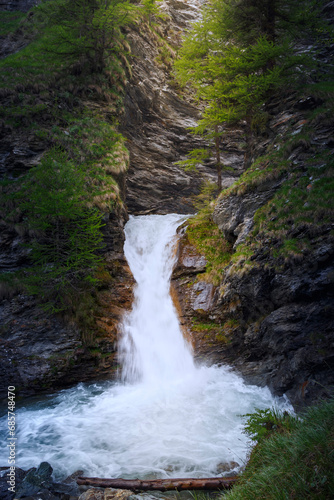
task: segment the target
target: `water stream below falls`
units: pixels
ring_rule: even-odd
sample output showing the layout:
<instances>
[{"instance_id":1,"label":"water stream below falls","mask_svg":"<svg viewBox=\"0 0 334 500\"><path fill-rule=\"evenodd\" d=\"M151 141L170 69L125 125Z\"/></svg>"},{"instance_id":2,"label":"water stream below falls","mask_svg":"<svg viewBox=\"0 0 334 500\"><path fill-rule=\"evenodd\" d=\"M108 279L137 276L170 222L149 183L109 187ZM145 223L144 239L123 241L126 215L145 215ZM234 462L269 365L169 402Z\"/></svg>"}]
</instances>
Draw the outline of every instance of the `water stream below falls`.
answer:
<instances>
[{"instance_id":1,"label":"water stream below falls","mask_svg":"<svg viewBox=\"0 0 334 500\"><path fill-rule=\"evenodd\" d=\"M219 465L234 461L241 465L245 462L249 443L243 431L244 415L258 408L265 408L273 405L286 409L291 409L287 400L274 398L268 389L248 385L227 366L196 366L189 346L183 337L169 291L169 282L175 256L174 246L176 229L186 217L173 214L131 217L126 227L125 254L137 282L133 311L124 319L123 334L119 347L123 369L120 383L109 382L90 384L82 384L21 408L17 413L17 466L25 468L36 466L42 461L50 462L58 478L80 469L87 475L102 477L146 478L161 477L207 477L219 474ZM6 465L8 457L6 445L7 433L6 429L7 421L5 416L1 422L0 465Z\"/></svg>"}]
</instances>

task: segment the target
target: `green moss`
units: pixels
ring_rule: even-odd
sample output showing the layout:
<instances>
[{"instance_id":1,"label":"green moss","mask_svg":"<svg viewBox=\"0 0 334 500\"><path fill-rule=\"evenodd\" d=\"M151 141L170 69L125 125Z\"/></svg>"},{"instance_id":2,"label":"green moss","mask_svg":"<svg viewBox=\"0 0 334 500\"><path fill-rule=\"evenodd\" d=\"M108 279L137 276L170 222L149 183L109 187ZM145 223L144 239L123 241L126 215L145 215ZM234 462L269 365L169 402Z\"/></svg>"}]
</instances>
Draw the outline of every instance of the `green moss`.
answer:
<instances>
[{"instance_id":1,"label":"green moss","mask_svg":"<svg viewBox=\"0 0 334 500\"><path fill-rule=\"evenodd\" d=\"M201 278L215 285L219 284L221 280L223 271L230 261L232 249L231 245L224 237L222 233L212 219L213 207L209 206L201 210L196 216L188 220L187 234L189 241L207 260L206 271Z\"/></svg>"},{"instance_id":2,"label":"green moss","mask_svg":"<svg viewBox=\"0 0 334 500\"><path fill-rule=\"evenodd\" d=\"M252 249L247 246L247 244L242 244L238 245L237 249L233 254L231 258L231 262L235 265L237 265L241 263L244 264L249 264L250 262L249 258L253 255L253 253Z\"/></svg>"},{"instance_id":3,"label":"green moss","mask_svg":"<svg viewBox=\"0 0 334 500\"><path fill-rule=\"evenodd\" d=\"M334 190L333 161L326 155L322 155L322 160L327 162L317 168L314 158L305 175L295 174L281 187L273 198L263 207L256 212L254 219L255 224L253 236L278 237L281 242L281 247L277 247L278 253L291 252L299 253L308 247L307 238L290 239L286 237L291 230L292 226L296 229L300 228L302 235L302 229L306 234L311 227L330 223L334 216L334 203L333 194Z\"/></svg>"},{"instance_id":4,"label":"green moss","mask_svg":"<svg viewBox=\"0 0 334 500\"><path fill-rule=\"evenodd\" d=\"M239 323L236 319L231 319L222 324L211 321L202 321L195 317L192 320L192 331L197 332L202 334L206 334L204 338L209 342L213 343L225 344L229 343L235 329L239 327Z\"/></svg>"},{"instance_id":5,"label":"green moss","mask_svg":"<svg viewBox=\"0 0 334 500\"><path fill-rule=\"evenodd\" d=\"M237 195L239 196L254 190L262 184L279 179L288 171L290 162L283 157L281 152L273 152L258 158L247 171L243 173L237 181L229 188L223 191L221 195L224 197L232 195Z\"/></svg>"}]
</instances>

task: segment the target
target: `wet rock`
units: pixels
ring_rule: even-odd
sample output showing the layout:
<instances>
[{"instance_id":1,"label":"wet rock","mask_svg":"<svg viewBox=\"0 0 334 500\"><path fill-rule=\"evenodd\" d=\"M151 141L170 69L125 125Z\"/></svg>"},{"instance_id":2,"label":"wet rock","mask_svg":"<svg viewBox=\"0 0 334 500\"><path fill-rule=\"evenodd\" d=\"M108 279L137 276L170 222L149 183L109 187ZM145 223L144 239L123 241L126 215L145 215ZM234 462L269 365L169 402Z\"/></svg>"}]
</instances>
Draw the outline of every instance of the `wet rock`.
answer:
<instances>
[{"instance_id":1,"label":"wet rock","mask_svg":"<svg viewBox=\"0 0 334 500\"><path fill-rule=\"evenodd\" d=\"M72 498L76 498L80 495L80 491L78 485L74 482L67 484L61 483L57 483L53 482L50 488L51 493L60 498L64 499L74 497Z\"/></svg>"},{"instance_id":2,"label":"wet rock","mask_svg":"<svg viewBox=\"0 0 334 500\"><path fill-rule=\"evenodd\" d=\"M249 359L253 364L256 360L256 368L257 376L254 380L261 378L262 382L268 385L279 395L286 393L297 408L314 399L330 395L333 382L334 352L332 339L334 323L334 312L329 300L324 300L308 305L292 304L278 309L267 316L257 329L249 328L246 333L244 338L247 348L245 372L254 370L254 365L247 367Z\"/></svg>"},{"instance_id":3,"label":"wet rock","mask_svg":"<svg viewBox=\"0 0 334 500\"><path fill-rule=\"evenodd\" d=\"M128 490L110 488L106 488L104 492L104 500L126 500L131 497L132 497L133 493L132 491Z\"/></svg>"},{"instance_id":4,"label":"wet rock","mask_svg":"<svg viewBox=\"0 0 334 500\"><path fill-rule=\"evenodd\" d=\"M212 306L213 302L214 293L216 288L212 284L201 281L198 281L193 285L192 290L192 307L197 313L201 313L202 311L206 312L210 310Z\"/></svg>"},{"instance_id":5,"label":"wet rock","mask_svg":"<svg viewBox=\"0 0 334 500\"><path fill-rule=\"evenodd\" d=\"M48 495L50 492L46 491L52 486L52 478L51 478L53 470L50 464L46 462L42 462L37 469L33 468L28 471L23 480L19 486L14 497L18 498L31 497L37 494L44 494ZM45 499L50 498L50 500L55 497L51 494L49 494L53 496L48 496L44 497Z\"/></svg>"},{"instance_id":6,"label":"wet rock","mask_svg":"<svg viewBox=\"0 0 334 500\"><path fill-rule=\"evenodd\" d=\"M16 495L8 489L10 486L7 481L11 480L8 475L10 471L9 467L0 467L0 498L3 500L12 500ZM21 483L23 479L27 472L17 467L15 467L15 491L17 486Z\"/></svg>"},{"instance_id":7,"label":"wet rock","mask_svg":"<svg viewBox=\"0 0 334 500\"><path fill-rule=\"evenodd\" d=\"M231 475L235 473L240 467L240 466L237 462L233 461L229 461L231 462L222 463L218 464L217 467L217 473L219 474L223 474L228 473Z\"/></svg>"},{"instance_id":8,"label":"wet rock","mask_svg":"<svg viewBox=\"0 0 334 500\"><path fill-rule=\"evenodd\" d=\"M93 488L86 491L80 495L78 500L104 500L104 491L102 490L94 489Z\"/></svg>"},{"instance_id":9,"label":"wet rock","mask_svg":"<svg viewBox=\"0 0 334 500\"><path fill-rule=\"evenodd\" d=\"M173 273L173 279L180 277L190 276L194 274L198 274L204 272L206 267L206 260L204 256L200 255L192 245L188 241L186 237L184 237L178 242L177 251L177 262L174 268ZM184 236L184 229L183 231L182 231Z\"/></svg>"},{"instance_id":10,"label":"wet rock","mask_svg":"<svg viewBox=\"0 0 334 500\"><path fill-rule=\"evenodd\" d=\"M132 292L134 281L132 274L124 258L116 260L111 255L106 267L113 278L107 273L108 284L96 293L96 308L95 317L97 334L94 338L94 343L85 343L78 325L74 320L70 321L43 311L35 299L21 294L0 303L0 322L2 326L0 341L0 398L6 398L8 385L15 385L19 395L29 395L42 391L64 387L80 382L115 376L117 369L116 344L118 335L118 325L126 311L130 309L132 304Z\"/></svg>"}]
</instances>

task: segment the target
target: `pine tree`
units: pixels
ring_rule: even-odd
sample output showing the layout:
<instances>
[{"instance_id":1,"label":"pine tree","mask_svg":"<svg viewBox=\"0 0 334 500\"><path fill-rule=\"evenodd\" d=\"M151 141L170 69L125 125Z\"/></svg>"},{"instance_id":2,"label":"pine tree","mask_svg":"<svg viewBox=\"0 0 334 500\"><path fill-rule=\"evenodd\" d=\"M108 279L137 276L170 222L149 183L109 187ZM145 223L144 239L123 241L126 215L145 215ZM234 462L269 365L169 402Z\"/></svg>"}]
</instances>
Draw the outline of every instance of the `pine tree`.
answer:
<instances>
[{"instance_id":1,"label":"pine tree","mask_svg":"<svg viewBox=\"0 0 334 500\"><path fill-rule=\"evenodd\" d=\"M219 136L226 129L242 120L246 122L247 158L251 158L254 123L261 121L264 104L269 95L282 84L287 76L292 80L292 69L306 61L304 55L295 57L293 51L297 35L301 30L305 31L312 23L313 17L310 8L314 4L313 0L288 1L284 0L214 0L204 8L202 20L194 24L184 41L179 60L175 64L177 76L182 85L190 83L196 93L197 98L205 101L206 107L201 119L194 131L212 138L215 145L219 189L221 185L220 179ZM193 157L188 161L193 164Z\"/></svg>"},{"instance_id":2,"label":"pine tree","mask_svg":"<svg viewBox=\"0 0 334 500\"><path fill-rule=\"evenodd\" d=\"M17 195L20 208L23 212L27 227L34 236L29 246L31 250L29 256L33 266L25 272L25 284L29 293L39 295L53 309L61 309L64 295L69 287L77 289L84 283L89 284L95 282L94 273L101 260L100 252L103 244L103 236L101 230L103 225L101 215L97 209L87 205L86 183L85 172L81 167L68 160L66 153L57 148L52 148L43 158L39 165L30 170L23 182L21 189Z\"/></svg>"},{"instance_id":3,"label":"pine tree","mask_svg":"<svg viewBox=\"0 0 334 500\"><path fill-rule=\"evenodd\" d=\"M137 8L127 0L45 0L37 9L37 15L46 28L45 50L66 61L75 62L79 60L87 61L90 72L102 72L110 60L120 55L124 50L122 45L123 35L122 28L131 22L134 18Z\"/></svg>"}]
</instances>

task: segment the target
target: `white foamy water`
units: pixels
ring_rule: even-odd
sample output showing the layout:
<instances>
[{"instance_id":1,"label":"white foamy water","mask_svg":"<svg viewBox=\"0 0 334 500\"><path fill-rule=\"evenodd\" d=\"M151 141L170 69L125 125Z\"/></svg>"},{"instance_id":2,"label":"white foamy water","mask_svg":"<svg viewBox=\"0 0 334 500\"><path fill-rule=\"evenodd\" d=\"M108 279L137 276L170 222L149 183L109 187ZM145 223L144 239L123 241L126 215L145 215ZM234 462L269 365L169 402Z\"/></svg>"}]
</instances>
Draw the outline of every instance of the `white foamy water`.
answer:
<instances>
[{"instance_id":1,"label":"white foamy water","mask_svg":"<svg viewBox=\"0 0 334 500\"><path fill-rule=\"evenodd\" d=\"M58 478L83 468L85 475L104 477L203 477L217 475L217 466L222 463L233 461L243 465L250 445L243 432L244 414L259 408L274 406L284 409L292 409L286 401L275 399L268 389L248 385L228 367L215 367L195 366L190 349L182 336L175 309L169 294L169 281L174 259L173 245L177 226L185 219L178 215L131 217L126 227L125 253L137 283L133 310L124 320L124 333L120 343L120 354L123 364L122 383L81 384L38 403L32 403L17 411L17 466L24 468L36 466L42 461L50 462ZM0 465L7 465L7 414L0 422Z\"/></svg>"},{"instance_id":2,"label":"white foamy water","mask_svg":"<svg viewBox=\"0 0 334 500\"><path fill-rule=\"evenodd\" d=\"M169 384L184 377L193 378L196 372L190 349L182 335L177 315L170 294L170 279L175 259L175 236L176 230L182 220L181 216L172 214L167 216L160 215L131 217L126 226L126 237L124 252L137 284L133 309L131 313L124 321L124 336L121 341L119 348L123 366L122 380L131 382L140 380L147 385L158 384Z\"/></svg>"}]
</instances>

